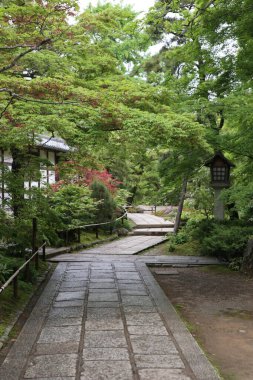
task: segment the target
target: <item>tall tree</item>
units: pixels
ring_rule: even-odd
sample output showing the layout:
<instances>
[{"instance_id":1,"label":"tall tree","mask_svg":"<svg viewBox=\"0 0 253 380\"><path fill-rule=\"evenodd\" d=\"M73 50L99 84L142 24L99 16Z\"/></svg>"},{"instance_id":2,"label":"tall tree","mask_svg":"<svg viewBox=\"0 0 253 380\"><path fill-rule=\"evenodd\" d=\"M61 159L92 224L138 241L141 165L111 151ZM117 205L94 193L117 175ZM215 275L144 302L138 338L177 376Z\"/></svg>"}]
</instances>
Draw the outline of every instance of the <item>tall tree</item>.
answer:
<instances>
[{"instance_id":1,"label":"tall tree","mask_svg":"<svg viewBox=\"0 0 253 380\"><path fill-rule=\"evenodd\" d=\"M143 67L149 82L155 85L159 84L171 90L174 95L171 106L179 112L190 112L194 114L197 121L205 127L205 140L216 150L223 150L231 155L231 159L237 159L239 164L234 173L234 183L230 191L235 199L236 189L239 185L240 177L245 179L247 183L252 180L251 170L252 150L250 125L252 118L251 94L252 88L252 28L250 27L252 19L252 2L247 0L228 2L224 0L165 1L161 0L156 2L147 17L147 27L154 41L162 43L162 47L159 53L147 59ZM187 148L181 151L181 157L175 170L171 169L171 173L182 173L180 161L187 162L182 171L187 174L194 160L187 160ZM195 175L203 163L206 153L200 157L192 173ZM173 146L168 152L168 156L178 156Z\"/></svg>"}]
</instances>

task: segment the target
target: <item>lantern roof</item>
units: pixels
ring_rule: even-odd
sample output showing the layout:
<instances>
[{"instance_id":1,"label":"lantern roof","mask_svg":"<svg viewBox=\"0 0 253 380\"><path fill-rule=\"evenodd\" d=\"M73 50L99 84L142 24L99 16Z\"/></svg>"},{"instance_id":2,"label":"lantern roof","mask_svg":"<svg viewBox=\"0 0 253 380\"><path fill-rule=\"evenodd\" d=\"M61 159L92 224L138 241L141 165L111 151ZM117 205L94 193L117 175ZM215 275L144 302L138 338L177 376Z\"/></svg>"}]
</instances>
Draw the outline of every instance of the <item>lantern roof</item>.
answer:
<instances>
[{"instance_id":1,"label":"lantern roof","mask_svg":"<svg viewBox=\"0 0 253 380\"><path fill-rule=\"evenodd\" d=\"M206 161L204 165L207 166L212 166L212 164L214 164L217 159L219 159L221 160L230 167L235 167L235 164L234 164L224 156L224 155L221 151L217 151L214 156L210 159Z\"/></svg>"}]
</instances>

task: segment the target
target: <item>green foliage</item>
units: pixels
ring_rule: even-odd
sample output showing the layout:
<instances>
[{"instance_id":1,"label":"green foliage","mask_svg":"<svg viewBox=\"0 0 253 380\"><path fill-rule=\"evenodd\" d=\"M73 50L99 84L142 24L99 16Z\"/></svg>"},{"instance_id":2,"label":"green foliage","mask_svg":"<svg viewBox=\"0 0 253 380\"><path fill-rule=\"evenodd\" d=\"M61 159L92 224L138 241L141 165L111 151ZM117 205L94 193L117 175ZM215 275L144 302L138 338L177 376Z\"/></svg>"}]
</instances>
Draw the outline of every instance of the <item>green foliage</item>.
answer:
<instances>
[{"instance_id":1,"label":"green foliage","mask_svg":"<svg viewBox=\"0 0 253 380\"><path fill-rule=\"evenodd\" d=\"M187 229L181 229L176 235L172 235L169 240L170 240L171 245L178 245L183 244L189 241L189 235L186 230Z\"/></svg>"},{"instance_id":2,"label":"green foliage","mask_svg":"<svg viewBox=\"0 0 253 380\"><path fill-rule=\"evenodd\" d=\"M19 210L18 216L14 217L10 215L6 216L8 223L8 230L5 231L4 238L6 244L11 244L15 243L16 248L10 250L10 254L16 255L25 254L25 248L31 248L32 240L32 219L37 218L37 243L39 247L45 239L48 244L57 244L59 239L56 231L61 227L61 220L56 210L52 208L43 190L34 188L25 195L27 195L25 199L23 199L22 206Z\"/></svg>"},{"instance_id":3,"label":"green foliage","mask_svg":"<svg viewBox=\"0 0 253 380\"><path fill-rule=\"evenodd\" d=\"M130 195L129 191L126 189L118 189L115 194L114 199L115 202L118 207L122 207L126 205L127 203L127 199Z\"/></svg>"},{"instance_id":4,"label":"green foliage","mask_svg":"<svg viewBox=\"0 0 253 380\"><path fill-rule=\"evenodd\" d=\"M239 221L235 222L226 221L222 222L215 221L214 219L210 220L204 219L200 221L189 220L176 237L172 239L172 244L176 245L188 242L195 241L199 242L201 254L213 256L230 261L242 257L248 240L253 232L253 226L245 224Z\"/></svg>"},{"instance_id":5,"label":"green foliage","mask_svg":"<svg viewBox=\"0 0 253 380\"><path fill-rule=\"evenodd\" d=\"M84 225L89 223L94 222L94 215L95 215L98 203L93 198L92 192L88 187L80 186L72 184L68 184L61 187L57 192L51 193L50 202L53 209L61 220L61 228L73 228Z\"/></svg>"},{"instance_id":6,"label":"green foliage","mask_svg":"<svg viewBox=\"0 0 253 380\"><path fill-rule=\"evenodd\" d=\"M197 122L203 126L205 131L205 139L213 151L222 150L236 163L229 192L228 203L232 204L244 220L252 220L252 185L252 117L253 113L252 102L252 0L234 1L219 0L214 2L210 1L185 1L177 0L172 2L162 1L156 1L154 7L149 12L146 19L147 28L153 41L162 43L163 47L158 53L144 60L143 69L149 83L162 86L173 94L170 99L172 108L180 113L193 112ZM206 217L210 217L212 205L211 199L212 195L211 190L203 176L203 170L198 170L204 163L207 156L212 155L212 151L193 152L193 158L187 142L184 147L168 149L160 163L160 172L169 195L173 201L173 194L178 194L182 175L189 179L189 188L192 205L203 213Z\"/></svg>"},{"instance_id":7,"label":"green foliage","mask_svg":"<svg viewBox=\"0 0 253 380\"><path fill-rule=\"evenodd\" d=\"M230 260L242 256L248 240L253 232L253 227L232 225L215 224L210 233L201 239L201 247L203 254L211 255L228 260Z\"/></svg>"},{"instance_id":8,"label":"green foliage","mask_svg":"<svg viewBox=\"0 0 253 380\"><path fill-rule=\"evenodd\" d=\"M180 229L177 235L174 235L169 238L169 251L177 255L183 254L196 255L205 255L214 256L222 260L228 261L230 269L235 270L239 270L241 266L243 256L248 240L253 235L253 225L242 221L217 221L213 219L206 219L202 217L202 219L197 218L188 220L185 226Z\"/></svg>"},{"instance_id":9,"label":"green foliage","mask_svg":"<svg viewBox=\"0 0 253 380\"><path fill-rule=\"evenodd\" d=\"M97 204L97 209L95 213L95 217L96 223L99 223L108 222L114 219L115 218L116 204L110 192L106 186L101 182L97 181L94 181L91 185L90 187L91 191L91 197L94 199Z\"/></svg>"},{"instance_id":10,"label":"green foliage","mask_svg":"<svg viewBox=\"0 0 253 380\"><path fill-rule=\"evenodd\" d=\"M16 318L19 312L23 309L27 302L34 293L37 287L37 282L38 278L45 274L48 269L48 263L40 262L39 270L37 272L34 267L32 262L30 266L31 272L31 277L29 282L24 281L24 272L19 275L18 286L18 297L16 300L13 296L13 289L11 284L1 293L0 298L0 313L1 317L0 332L0 338L5 331ZM24 259L7 257L8 256L0 256L0 267L7 267L8 273L5 277L4 282L8 279L13 272L14 268L20 266L24 263Z\"/></svg>"},{"instance_id":11,"label":"green foliage","mask_svg":"<svg viewBox=\"0 0 253 380\"><path fill-rule=\"evenodd\" d=\"M114 224L114 229L118 229L123 228L129 230L127 231L131 231L133 228L133 223L129 220L124 219L123 223L123 225L121 220L120 220L115 223Z\"/></svg>"},{"instance_id":12,"label":"green foliage","mask_svg":"<svg viewBox=\"0 0 253 380\"><path fill-rule=\"evenodd\" d=\"M0 287L10 276L12 271L7 266L7 264L0 263Z\"/></svg>"},{"instance_id":13,"label":"green foliage","mask_svg":"<svg viewBox=\"0 0 253 380\"><path fill-rule=\"evenodd\" d=\"M230 262L228 267L230 267L228 268L234 271L239 271L241 269L243 261L243 257L235 257L237 258L233 258Z\"/></svg>"}]
</instances>

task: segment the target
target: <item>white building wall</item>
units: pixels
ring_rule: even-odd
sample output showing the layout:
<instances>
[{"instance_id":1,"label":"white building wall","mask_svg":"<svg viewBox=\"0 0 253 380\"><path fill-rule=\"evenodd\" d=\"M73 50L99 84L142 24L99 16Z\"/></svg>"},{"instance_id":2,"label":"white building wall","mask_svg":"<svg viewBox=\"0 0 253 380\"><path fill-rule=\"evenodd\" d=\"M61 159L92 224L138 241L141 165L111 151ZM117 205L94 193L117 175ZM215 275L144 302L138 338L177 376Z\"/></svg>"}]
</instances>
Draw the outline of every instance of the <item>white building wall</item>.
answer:
<instances>
[{"instance_id":1,"label":"white building wall","mask_svg":"<svg viewBox=\"0 0 253 380\"><path fill-rule=\"evenodd\" d=\"M32 179L24 182L24 188L28 190L33 187L44 187L51 184L55 183L55 172L54 167L56 163L56 152L47 150L42 148L38 149L39 157L46 160L46 161L51 163L51 165L47 165L43 163L39 164L41 165L40 169L41 177L39 181L33 181ZM11 170L13 160L10 151L6 151L0 150L0 160L1 164L0 173L0 207L4 205L4 201L10 198L10 194L6 193L6 186L3 178L4 170L8 169Z\"/></svg>"}]
</instances>

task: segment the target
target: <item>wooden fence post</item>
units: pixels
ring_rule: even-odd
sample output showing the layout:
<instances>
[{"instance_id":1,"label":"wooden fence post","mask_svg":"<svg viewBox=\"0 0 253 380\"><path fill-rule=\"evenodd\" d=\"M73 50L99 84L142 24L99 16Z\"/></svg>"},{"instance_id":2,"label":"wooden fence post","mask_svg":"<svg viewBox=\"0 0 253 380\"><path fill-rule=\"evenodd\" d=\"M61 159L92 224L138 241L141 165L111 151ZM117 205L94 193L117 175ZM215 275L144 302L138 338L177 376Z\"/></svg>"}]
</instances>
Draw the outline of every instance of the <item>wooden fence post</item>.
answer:
<instances>
[{"instance_id":1,"label":"wooden fence post","mask_svg":"<svg viewBox=\"0 0 253 380\"><path fill-rule=\"evenodd\" d=\"M39 254L37 251L37 254L35 256L35 269L38 270L39 268Z\"/></svg>"},{"instance_id":2,"label":"wooden fence post","mask_svg":"<svg viewBox=\"0 0 253 380\"><path fill-rule=\"evenodd\" d=\"M25 267L25 271L24 276L26 282L27 280L27 283L30 279L30 267L29 262ZM27 254L25 257L25 261L26 261L30 258L29 257Z\"/></svg>"},{"instance_id":3,"label":"wooden fence post","mask_svg":"<svg viewBox=\"0 0 253 380\"><path fill-rule=\"evenodd\" d=\"M44 244L42 250L42 255L43 261L46 261L46 248L45 241L43 241Z\"/></svg>"},{"instance_id":4,"label":"wooden fence post","mask_svg":"<svg viewBox=\"0 0 253 380\"><path fill-rule=\"evenodd\" d=\"M37 232L37 220L38 219L34 218L32 220L32 253L35 253L36 252L36 248Z\"/></svg>"},{"instance_id":5,"label":"wooden fence post","mask_svg":"<svg viewBox=\"0 0 253 380\"><path fill-rule=\"evenodd\" d=\"M19 298L18 297L18 276L16 276L13 280L13 294L15 299ZM14 273L16 272L18 268L16 266L14 269Z\"/></svg>"}]
</instances>

